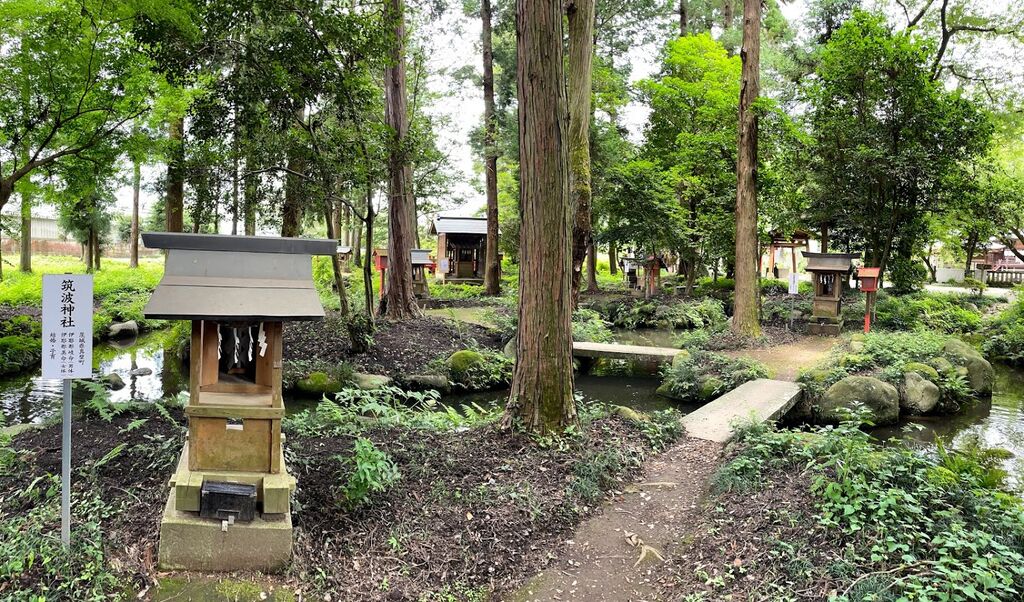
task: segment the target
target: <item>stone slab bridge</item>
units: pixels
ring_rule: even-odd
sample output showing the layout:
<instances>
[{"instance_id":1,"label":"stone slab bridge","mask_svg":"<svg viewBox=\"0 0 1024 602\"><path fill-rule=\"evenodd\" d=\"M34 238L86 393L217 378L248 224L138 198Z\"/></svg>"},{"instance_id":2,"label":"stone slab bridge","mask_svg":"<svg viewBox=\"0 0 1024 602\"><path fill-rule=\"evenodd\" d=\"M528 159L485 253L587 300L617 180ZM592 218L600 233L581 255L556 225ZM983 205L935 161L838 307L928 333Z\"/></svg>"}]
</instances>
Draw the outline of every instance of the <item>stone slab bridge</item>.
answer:
<instances>
[{"instance_id":1,"label":"stone slab bridge","mask_svg":"<svg viewBox=\"0 0 1024 602\"><path fill-rule=\"evenodd\" d=\"M721 443L727 442L734 435L734 426L745 421L773 421L779 419L795 406L802 396L802 389L798 383L767 379L758 379L746 383L708 403L683 417L682 422L689 436ZM582 342L573 342L573 353L575 357L590 361L600 358L641 361L658 363L669 362L679 353L680 349L645 346Z\"/></svg>"},{"instance_id":2,"label":"stone slab bridge","mask_svg":"<svg viewBox=\"0 0 1024 602\"><path fill-rule=\"evenodd\" d=\"M774 421L781 418L798 403L802 395L802 390L799 384L793 382L764 379L757 379L745 383L694 411L684 416L681 421L686 430L688 436L721 443L725 443L734 436L734 427L738 424L752 421L757 422Z\"/></svg>"},{"instance_id":3,"label":"stone slab bridge","mask_svg":"<svg viewBox=\"0 0 1024 602\"><path fill-rule=\"evenodd\" d=\"M648 346L584 342L573 342L573 355L578 358L593 359L605 358L609 359L630 360L652 362L671 362L674 357L680 353L681 349Z\"/></svg>"}]
</instances>

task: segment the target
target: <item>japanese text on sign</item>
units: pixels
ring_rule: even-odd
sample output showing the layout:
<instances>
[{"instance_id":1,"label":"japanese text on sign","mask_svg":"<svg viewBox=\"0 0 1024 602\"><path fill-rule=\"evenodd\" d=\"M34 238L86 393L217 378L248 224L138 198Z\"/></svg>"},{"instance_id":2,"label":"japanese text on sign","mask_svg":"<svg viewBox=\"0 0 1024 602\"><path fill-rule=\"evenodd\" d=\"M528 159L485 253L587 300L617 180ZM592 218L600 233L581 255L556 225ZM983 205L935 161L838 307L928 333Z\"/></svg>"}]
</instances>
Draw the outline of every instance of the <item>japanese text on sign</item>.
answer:
<instances>
[{"instance_id":1,"label":"japanese text on sign","mask_svg":"<svg viewBox=\"0 0 1024 602\"><path fill-rule=\"evenodd\" d=\"M92 356L93 282L91 275L43 275L42 347L42 378L62 379L69 378L87 378L91 376Z\"/></svg>"}]
</instances>

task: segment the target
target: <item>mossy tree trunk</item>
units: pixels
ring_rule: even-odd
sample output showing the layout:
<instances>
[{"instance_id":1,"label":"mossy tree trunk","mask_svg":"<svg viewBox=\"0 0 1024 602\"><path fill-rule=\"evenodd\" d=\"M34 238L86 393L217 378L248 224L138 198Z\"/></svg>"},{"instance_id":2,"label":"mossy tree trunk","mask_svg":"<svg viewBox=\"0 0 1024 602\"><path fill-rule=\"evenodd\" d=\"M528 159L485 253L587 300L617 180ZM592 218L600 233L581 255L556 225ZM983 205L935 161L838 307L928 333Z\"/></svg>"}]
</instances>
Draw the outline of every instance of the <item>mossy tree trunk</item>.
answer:
<instances>
[{"instance_id":1,"label":"mossy tree trunk","mask_svg":"<svg viewBox=\"0 0 1024 602\"><path fill-rule=\"evenodd\" d=\"M562 8L559 0L517 0L516 11L517 37L517 81L520 163L520 245L519 320L516 360L510 394L502 425L518 424L532 433L559 432L578 422L573 393L573 370L571 346L571 222L568 160L566 144L566 104L562 40Z\"/></svg>"},{"instance_id":2,"label":"mossy tree trunk","mask_svg":"<svg viewBox=\"0 0 1024 602\"><path fill-rule=\"evenodd\" d=\"M569 32L568 41L569 53L568 66L569 72L568 87L569 117L568 140L571 177L572 239L572 280L571 284L573 305L577 305L581 286L583 264L592 239L591 208L591 172L589 126L591 117L592 71L594 36L595 0L572 0L566 6Z\"/></svg>"},{"instance_id":3,"label":"mossy tree trunk","mask_svg":"<svg viewBox=\"0 0 1024 602\"><path fill-rule=\"evenodd\" d=\"M483 65L485 173L487 232L485 260L485 295L500 295L500 270L498 244L498 208L497 171L496 120L492 41L492 12L490 0L481 0Z\"/></svg>"},{"instance_id":4,"label":"mossy tree trunk","mask_svg":"<svg viewBox=\"0 0 1024 602\"><path fill-rule=\"evenodd\" d=\"M737 171L736 236L735 259L735 297L732 327L733 332L751 336L759 336L761 332L759 317L759 289L757 264L759 255L757 228L756 171L758 147L758 118L752 107L759 94L759 48L760 42L761 0L745 0L743 15L743 39L741 51L742 69L739 115L739 141Z\"/></svg>"}]
</instances>

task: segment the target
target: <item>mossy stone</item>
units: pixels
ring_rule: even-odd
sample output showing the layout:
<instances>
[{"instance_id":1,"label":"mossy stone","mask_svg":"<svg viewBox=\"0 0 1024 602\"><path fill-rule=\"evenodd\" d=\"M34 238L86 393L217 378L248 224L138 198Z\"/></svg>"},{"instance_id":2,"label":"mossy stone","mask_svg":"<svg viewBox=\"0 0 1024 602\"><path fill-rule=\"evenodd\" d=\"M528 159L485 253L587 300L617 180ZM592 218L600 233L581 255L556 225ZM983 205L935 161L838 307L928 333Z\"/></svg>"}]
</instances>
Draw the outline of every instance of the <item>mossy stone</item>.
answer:
<instances>
[{"instance_id":1,"label":"mossy stone","mask_svg":"<svg viewBox=\"0 0 1024 602\"><path fill-rule=\"evenodd\" d=\"M940 374L952 373L955 371L955 367L949 360L941 356L930 358L927 362L928 365L936 370Z\"/></svg>"},{"instance_id":2,"label":"mossy stone","mask_svg":"<svg viewBox=\"0 0 1024 602\"><path fill-rule=\"evenodd\" d=\"M839 362L840 367L857 369L871 365L871 358L866 355L852 353L844 355Z\"/></svg>"},{"instance_id":3,"label":"mossy stone","mask_svg":"<svg viewBox=\"0 0 1024 602\"><path fill-rule=\"evenodd\" d=\"M296 388L303 393L320 395L322 394L339 392L342 388L341 383L336 379L323 372L311 372L307 377L296 381Z\"/></svg>"},{"instance_id":4,"label":"mossy stone","mask_svg":"<svg viewBox=\"0 0 1024 602\"><path fill-rule=\"evenodd\" d=\"M485 361L483 355L478 352L471 350L461 350L452 354L447 360L447 364L453 380L457 382L463 381L467 374L472 368L483 365Z\"/></svg>"},{"instance_id":5,"label":"mossy stone","mask_svg":"<svg viewBox=\"0 0 1024 602\"><path fill-rule=\"evenodd\" d=\"M903 370L904 374L909 373L916 373L932 382L937 382L939 378L939 374L936 368L920 362L910 362L905 365Z\"/></svg>"},{"instance_id":6,"label":"mossy stone","mask_svg":"<svg viewBox=\"0 0 1024 602\"><path fill-rule=\"evenodd\" d=\"M686 350L682 350L673 357L672 364L673 368L677 367L682 364L690 362L692 359L692 354Z\"/></svg>"},{"instance_id":7,"label":"mossy stone","mask_svg":"<svg viewBox=\"0 0 1024 602\"><path fill-rule=\"evenodd\" d=\"M716 397L723 388L725 388L726 384L722 379L712 376L702 377L698 383L700 389L699 393L702 400L710 400Z\"/></svg>"},{"instance_id":8,"label":"mossy stone","mask_svg":"<svg viewBox=\"0 0 1024 602\"><path fill-rule=\"evenodd\" d=\"M821 422L833 424L847 419L858 404L871 411L872 421L877 425L886 425L896 423L899 417L900 397L898 390L891 385L873 377L863 376L849 376L832 385L824 394L818 405L817 417Z\"/></svg>"},{"instance_id":9,"label":"mossy stone","mask_svg":"<svg viewBox=\"0 0 1024 602\"><path fill-rule=\"evenodd\" d=\"M357 388L364 390L373 390L382 388L391 384L392 380L389 376L361 373L353 373L353 380Z\"/></svg>"},{"instance_id":10,"label":"mossy stone","mask_svg":"<svg viewBox=\"0 0 1024 602\"><path fill-rule=\"evenodd\" d=\"M622 418L635 423L648 422L649 420L647 416L641 412L631 408L619 405L612 406L612 414L616 415Z\"/></svg>"}]
</instances>

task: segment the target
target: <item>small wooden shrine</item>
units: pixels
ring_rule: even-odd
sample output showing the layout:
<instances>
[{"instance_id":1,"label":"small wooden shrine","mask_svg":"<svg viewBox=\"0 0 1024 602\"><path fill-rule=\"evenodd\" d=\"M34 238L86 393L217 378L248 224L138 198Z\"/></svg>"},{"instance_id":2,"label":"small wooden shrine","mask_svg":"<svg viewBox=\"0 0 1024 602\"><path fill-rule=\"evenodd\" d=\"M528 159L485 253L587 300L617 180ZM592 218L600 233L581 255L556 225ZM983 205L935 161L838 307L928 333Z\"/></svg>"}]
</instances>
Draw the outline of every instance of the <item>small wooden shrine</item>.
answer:
<instances>
[{"instance_id":1,"label":"small wooden shrine","mask_svg":"<svg viewBox=\"0 0 1024 602\"><path fill-rule=\"evenodd\" d=\"M427 270L434 271L435 263L431 257L429 249L411 249L411 255L412 277L414 294L419 298L429 297L429 288L426 276ZM375 249L373 253L374 265L380 275L379 295L383 299L386 283L386 271L389 266L388 250L384 249Z\"/></svg>"},{"instance_id":2,"label":"small wooden shrine","mask_svg":"<svg viewBox=\"0 0 1024 602\"><path fill-rule=\"evenodd\" d=\"M166 250L165 274L143 311L147 318L191 321L190 375L187 440L171 483L172 487L161 524L159 563L162 568L212 571L249 570L272 571L285 567L291 558L290 496L296 484L285 465L280 424L285 412L282 395L282 334L285 321L321 319L325 315L312 279L311 255L331 255L336 251L337 241L173 233L146 233L141 236L146 247Z\"/></svg>"},{"instance_id":3,"label":"small wooden shrine","mask_svg":"<svg viewBox=\"0 0 1024 602\"><path fill-rule=\"evenodd\" d=\"M484 278L487 238L487 218L461 217L437 217L430 229L430 234L437 235L437 278L443 282L454 282L470 284L483 284Z\"/></svg>"},{"instance_id":4,"label":"small wooden shrine","mask_svg":"<svg viewBox=\"0 0 1024 602\"><path fill-rule=\"evenodd\" d=\"M854 269L853 261L859 258L859 254L833 253L818 253L802 252L807 261L806 270L812 274L814 292L812 318L808 325L808 332L812 334L836 336L841 332L843 324L841 317L841 304L844 287Z\"/></svg>"}]
</instances>

